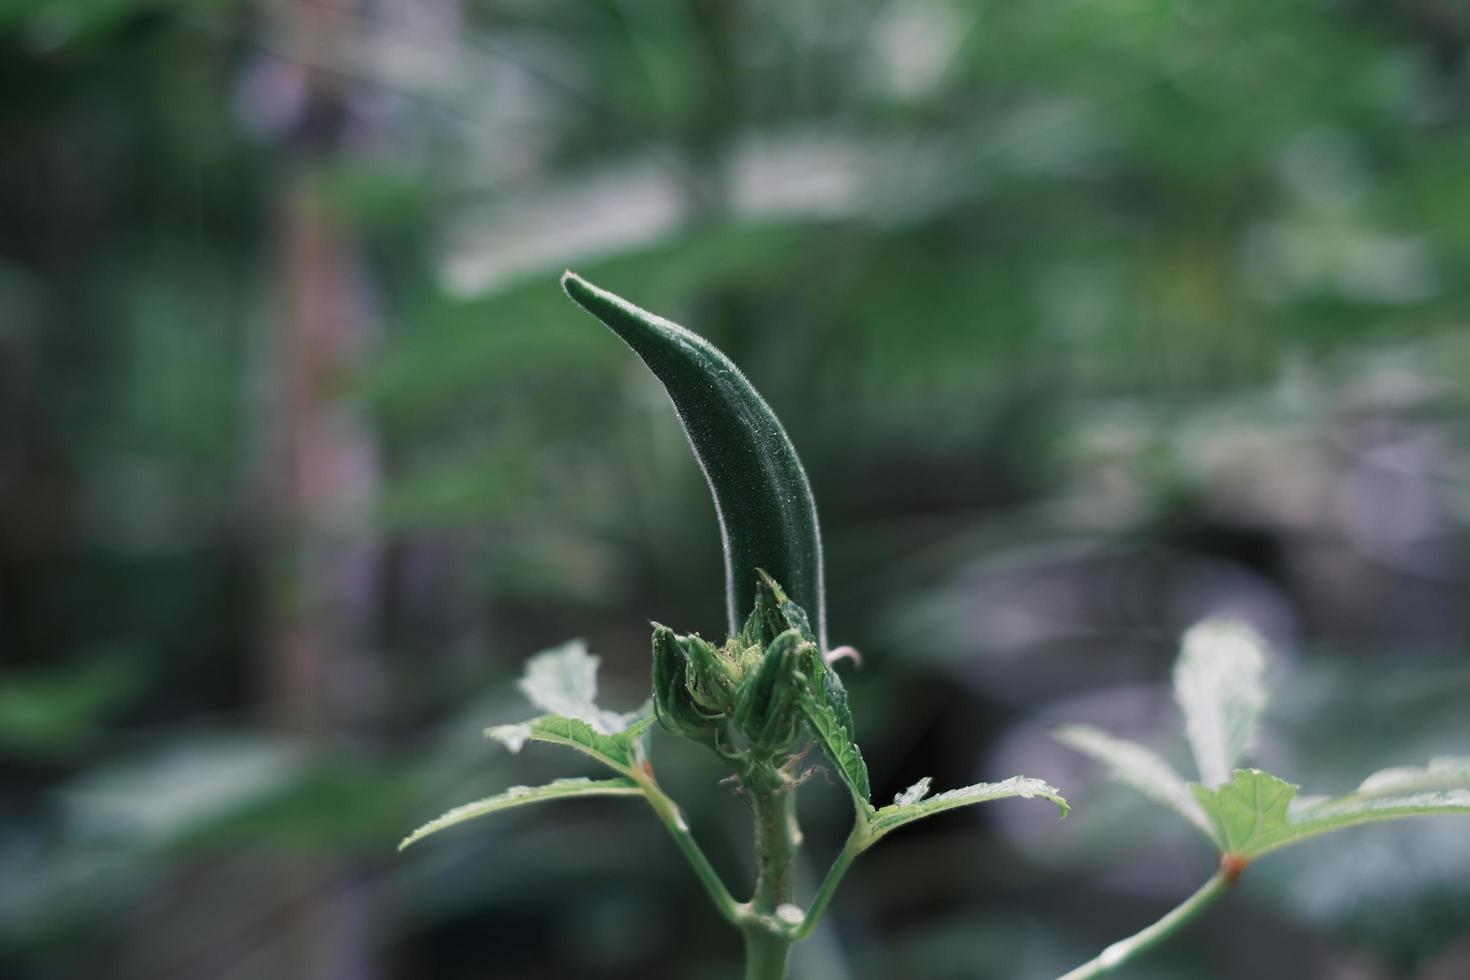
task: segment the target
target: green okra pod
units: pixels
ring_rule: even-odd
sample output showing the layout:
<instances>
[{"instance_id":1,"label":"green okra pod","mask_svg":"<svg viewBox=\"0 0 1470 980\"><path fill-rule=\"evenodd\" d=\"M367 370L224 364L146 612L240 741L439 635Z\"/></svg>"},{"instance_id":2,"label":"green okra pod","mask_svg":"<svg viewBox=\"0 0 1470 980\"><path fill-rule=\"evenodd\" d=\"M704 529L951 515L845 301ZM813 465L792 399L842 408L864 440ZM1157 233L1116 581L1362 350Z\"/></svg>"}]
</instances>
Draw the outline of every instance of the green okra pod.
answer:
<instances>
[{"instance_id":1,"label":"green okra pod","mask_svg":"<svg viewBox=\"0 0 1470 980\"><path fill-rule=\"evenodd\" d=\"M632 348L666 388L712 491L724 545L728 630L733 635L741 628L739 617L755 603L758 569L769 571L814 618L815 638L825 651L826 635L822 548L815 504L807 478L791 442L775 414L728 357L699 335L642 309L568 271L561 284L572 299L603 322Z\"/></svg>"}]
</instances>

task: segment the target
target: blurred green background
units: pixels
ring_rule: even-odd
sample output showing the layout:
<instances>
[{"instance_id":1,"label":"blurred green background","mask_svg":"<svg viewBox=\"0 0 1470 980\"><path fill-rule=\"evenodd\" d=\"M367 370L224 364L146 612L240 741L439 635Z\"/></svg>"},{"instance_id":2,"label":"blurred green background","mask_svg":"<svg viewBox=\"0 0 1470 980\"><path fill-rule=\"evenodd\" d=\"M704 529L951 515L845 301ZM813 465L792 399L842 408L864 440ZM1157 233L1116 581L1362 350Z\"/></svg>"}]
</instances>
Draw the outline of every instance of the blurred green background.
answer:
<instances>
[{"instance_id":1,"label":"blurred green background","mask_svg":"<svg viewBox=\"0 0 1470 980\"><path fill-rule=\"evenodd\" d=\"M735 358L782 416L809 469L826 530L832 638L865 654L848 682L879 799L931 774L940 788L1022 772L1058 783L1077 807L1064 824L1042 803L1018 801L952 813L900 833L857 864L820 933L797 950L795 980L1050 978L1156 917L1209 874L1209 857L1185 831L1048 739L1056 721L1096 722L1178 752L1167 671L1181 630L1211 612L1249 619L1276 649L1263 762L1313 792L1345 791L1372 769L1470 749L1470 8L1463 0L753 0L3 0L0 14L0 975L9 980L736 977L739 951L651 816L633 801L595 800L508 813L395 855L400 836L452 804L581 768L547 747L509 756L478 731L530 715L511 685L526 655L580 635L602 656L606 703L626 710L647 696L647 619L718 635L724 619L718 535L706 490L661 390L634 357L558 292L564 266L706 334ZM1448 819L1353 831L1260 863L1232 899L1126 977L1461 980L1470 975L1470 832ZM655 736L659 771L737 892L746 888L749 821L698 754ZM807 795L805 895L847 829L842 791L819 777Z\"/></svg>"}]
</instances>

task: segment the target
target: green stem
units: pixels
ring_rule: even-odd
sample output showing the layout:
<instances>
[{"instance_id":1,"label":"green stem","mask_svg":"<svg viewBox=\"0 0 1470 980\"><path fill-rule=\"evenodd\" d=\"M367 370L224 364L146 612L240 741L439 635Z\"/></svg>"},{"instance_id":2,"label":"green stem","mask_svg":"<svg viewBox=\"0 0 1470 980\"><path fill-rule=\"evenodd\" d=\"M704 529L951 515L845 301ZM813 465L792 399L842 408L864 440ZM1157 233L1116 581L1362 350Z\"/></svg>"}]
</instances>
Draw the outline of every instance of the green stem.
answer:
<instances>
[{"instance_id":1,"label":"green stem","mask_svg":"<svg viewBox=\"0 0 1470 980\"><path fill-rule=\"evenodd\" d=\"M783 980L786 975L786 966L791 943L784 937L753 924L745 928L745 980Z\"/></svg>"},{"instance_id":2,"label":"green stem","mask_svg":"<svg viewBox=\"0 0 1470 980\"><path fill-rule=\"evenodd\" d=\"M1229 882L1224 871L1215 875L1197 891L1156 922L1130 937L1110 945L1095 958L1064 975L1058 980L1090 980L1104 975L1151 948L1183 927L1228 890Z\"/></svg>"},{"instance_id":3,"label":"green stem","mask_svg":"<svg viewBox=\"0 0 1470 980\"><path fill-rule=\"evenodd\" d=\"M807 938L815 928L848 868L865 847L864 827L860 817L840 852L833 862L820 886L801 924L791 935L792 942L796 942Z\"/></svg>"},{"instance_id":4,"label":"green stem","mask_svg":"<svg viewBox=\"0 0 1470 980\"><path fill-rule=\"evenodd\" d=\"M644 792L645 798L668 830L683 853L715 905L725 919L734 924L741 923L743 908L731 894L692 835L678 805L654 783L650 777L642 775L635 770L632 775Z\"/></svg>"},{"instance_id":5,"label":"green stem","mask_svg":"<svg viewBox=\"0 0 1470 980\"><path fill-rule=\"evenodd\" d=\"M760 788L751 793L755 819L757 878L752 903L753 910L762 914L773 914L783 905L789 904L793 899L796 851L800 843L800 834L795 817L795 793L788 787L779 786L770 789Z\"/></svg>"},{"instance_id":6,"label":"green stem","mask_svg":"<svg viewBox=\"0 0 1470 980\"><path fill-rule=\"evenodd\" d=\"M755 833L756 881L749 914L742 925L746 941L746 980L783 980L791 942L792 914L801 914L791 905L794 895L796 856L801 840L795 809L795 780L782 769L762 760L754 764L741 780L752 807Z\"/></svg>"}]
</instances>

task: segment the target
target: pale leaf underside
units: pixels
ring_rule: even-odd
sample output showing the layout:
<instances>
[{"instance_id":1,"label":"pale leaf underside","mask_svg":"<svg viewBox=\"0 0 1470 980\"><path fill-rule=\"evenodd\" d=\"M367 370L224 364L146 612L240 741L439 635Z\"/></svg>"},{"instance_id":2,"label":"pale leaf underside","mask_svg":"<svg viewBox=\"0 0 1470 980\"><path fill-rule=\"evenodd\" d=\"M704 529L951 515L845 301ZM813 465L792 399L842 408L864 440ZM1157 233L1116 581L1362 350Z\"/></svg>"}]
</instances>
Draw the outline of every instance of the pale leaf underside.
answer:
<instances>
[{"instance_id":1,"label":"pale leaf underside","mask_svg":"<svg viewBox=\"0 0 1470 980\"><path fill-rule=\"evenodd\" d=\"M1217 842L1215 827L1191 792L1188 784L1164 759L1148 748L1133 742L1118 738L1090 726L1074 725L1060 727L1054 734L1058 740L1106 765L1113 777L1138 791L1150 799L1171 809L1194 825L1213 841Z\"/></svg>"},{"instance_id":2,"label":"pale leaf underside","mask_svg":"<svg viewBox=\"0 0 1470 980\"><path fill-rule=\"evenodd\" d=\"M1069 812L1068 804L1056 788L1041 780L1017 775L997 783L981 783L928 797L922 795L927 789L928 777L898 796L895 803L875 810L867 817L870 834L869 844L900 826L946 810L1007 798L1045 798L1057 805L1063 817Z\"/></svg>"},{"instance_id":3,"label":"pale leaf underside","mask_svg":"<svg viewBox=\"0 0 1470 980\"><path fill-rule=\"evenodd\" d=\"M896 795L893 802L895 806L911 805L919 802L927 796L930 790L932 778L926 776L902 792Z\"/></svg>"},{"instance_id":4,"label":"pale leaf underside","mask_svg":"<svg viewBox=\"0 0 1470 980\"><path fill-rule=\"evenodd\" d=\"M1423 767L1394 767L1378 771L1366 778L1352 796L1365 799L1386 796L1470 788L1470 757L1436 757Z\"/></svg>"},{"instance_id":5,"label":"pale leaf underside","mask_svg":"<svg viewBox=\"0 0 1470 980\"><path fill-rule=\"evenodd\" d=\"M577 639L535 655L527 661L518 687L532 703L546 713L582 721L600 735L614 735L628 727L645 712L620 713L601 709L596 703L598 670L601 659L588 653L584 640Z\"/></svg>"},{"instance_id":6,"label":"pale leaf underside","mask_svg":"<svg viewBox=\"0 0 1470 980\"><path fill-rule=\"evenodd\" d=\"M1235 766L1245 757L1254 739L1256 721L1267 699L1263 679L1265 668L1264 643L1254 631L1242 623L1219 619L1204 621L1187 631L1173 674L1175 694L1184 716L1187 737L1195 755L1201 783L1212 788L1227 783Z\"/></svg>"},{"instance_id":7,"label":"pale leaf underside","mask_svg":"<svg viewBox=\"0 0 1470 980\"><path fill-rule=\"evenodd\" d=\"M485 730L486 736L501 743L513 752L518 752L526 741L536 741L566 746L581 752L626 776L638 761L638 741L655 721L652 715L639 718L622 731L610 735L598 733L586 721L554 715L545 715L523 723L497 726Z\"/></svg>"},{"instance_id":8,"label":"pale leaf underside","mask_svg":"<svg viewBox=\"0 0 1470 980\"><path fill-rule=\"evenodd\" d=\"M494 812L555 799L584 796L641 796L642 790L631 779L619 778L596 780L581 778L555 780L551 783L537 787L517 786L496 795L452 809L417 829L399 844L400 851L420 840L439 831Z\"/></svg>"}]
</instances>

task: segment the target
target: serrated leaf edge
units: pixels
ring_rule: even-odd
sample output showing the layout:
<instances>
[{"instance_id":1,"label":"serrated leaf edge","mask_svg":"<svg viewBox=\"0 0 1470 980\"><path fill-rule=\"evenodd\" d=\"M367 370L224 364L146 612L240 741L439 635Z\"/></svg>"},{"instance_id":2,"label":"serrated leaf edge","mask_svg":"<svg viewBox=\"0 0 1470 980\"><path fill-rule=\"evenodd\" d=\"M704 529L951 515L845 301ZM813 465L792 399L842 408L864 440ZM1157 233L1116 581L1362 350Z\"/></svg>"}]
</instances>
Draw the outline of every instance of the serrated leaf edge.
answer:
<instances>
[{"instance_id":1,"label":"serrated leaf edge","mask_svg":"<svg viewBox=\"0 0 1470 980\"><path fill-rule=\"evenodd\" d=\"M875 812L870 800L871 791L868 773L860 749L846 728L838 719L835 711L830 705L820 702L809 689L800 700L801 709L814 735L828 757L837 768L840 776L849 790L860 810L866 813Z\"/></svg>"},{"instance_id":2,"label":"serrated leaf edge","mask_svg":"<svg viewBox=\"0 0 1470 980\"><path fill-rule=\"evenodd\" d=\"M1224 826L1220 825L1221 851L1251 859L1328 832L1393 819L1470 813L1470 777L1457 784L1400 792L1356 792L1337 797L1315 797L1306 806L1295 806L1299 787L1259 769L1236 769L1231 781L1217 790L1210 790L1198 784L1191 784L1191 789L1215 822L1221 824L1215 806L1219 793L1242 778L1256 779L1256 823L1239 847L1228 840ZM1250 842L1258 835L1256 829L1267 814L1261 808L1259 782L1263 778L1289 790L1282 802L1281 825L1252 847ZM1383 770L1363 780L1365 786L1396 770ZM1396 772L1413 771L1405 766ZM1355 805L1365 807L1353 811Z\"/></svg>"},{"instance_id":3,"label":"serrated leaf edge","mask_svg":"<svg viewBox=\"0 0 1470 980\"><path fill-rule=\"evenodd\" d=\"M655 715L649 714L634 721L622 731L609 735L598 733L584 720L555 715L543 715L522 723L493 726L484 730L485 736L500 743L512 752L518 752L525 742L533 741L569 747L600 762L623 775L631 775L632 768L640 762L642 757L641 738L656 721ZM561 726L566 731L559 731L550 726Z\"/></svg>"},{"instance_id":4,"label":"serrated leaf edge","mask_svg":"<svg viewBox=\"0 0 1470 980\"><path fill-rule=\"evenodd\" d=\"M433 834L465 822L499 811L550 800L582 796L643 796L643 790L631 779L623 777L597 780L580 777L561 779L539 786L514 786L496 795L456 807L416 829L397 846L400 852L415 843Z\"/></svg>"},{"instance_id":5,"label":"serrated leaf edge","mask_svg":"<svg viewBox=\"0 0 1470 980\"><path fill-rule=\"evenodd\" d=\"M1057 788L1042 780L1024 776L1013 776L996 783L979 783L922 798L914 802L902 803L898 802L876 809L867 816L868 845L901 826L937 813L970 805L1008 798L1046 798L1058 807L1061 819L1070 813L1070 806ZM911 790L923 784L924 779Z\"/></svg>"}]
</instances>

